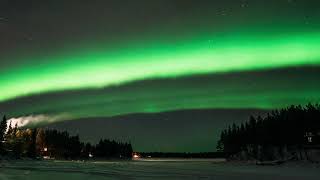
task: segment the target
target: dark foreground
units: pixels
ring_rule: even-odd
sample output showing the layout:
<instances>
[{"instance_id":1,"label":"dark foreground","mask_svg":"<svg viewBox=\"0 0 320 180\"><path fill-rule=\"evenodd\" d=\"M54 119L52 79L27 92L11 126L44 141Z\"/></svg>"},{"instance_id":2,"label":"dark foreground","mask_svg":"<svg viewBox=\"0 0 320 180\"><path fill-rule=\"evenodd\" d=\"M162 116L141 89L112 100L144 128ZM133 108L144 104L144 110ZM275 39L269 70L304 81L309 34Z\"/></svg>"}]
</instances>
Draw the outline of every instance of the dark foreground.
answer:
<instances>
[{"instance_id":1,"label":"dark foreground","mask_svg":"<svg viewBox=\"0 0 320 180\"><path fill-rule=\"evenodd\" d=\"M13 180L18 179L29 180L69 180L78 179L82 180L93 179L176 179L208 179L231 180L239 180L243 179L250 180L297 180L307 180L309 179L320 180L320 170L319 165L299 163L292 163L275 166L261 166L239 163L232 163L218 162L214 159L200 160L168 159L148 159L148 161L143 160L135 161L116 161L94 162L81 162L59 161L2 161L0 167L0 180Z\"/></svg>"}]
</instances>

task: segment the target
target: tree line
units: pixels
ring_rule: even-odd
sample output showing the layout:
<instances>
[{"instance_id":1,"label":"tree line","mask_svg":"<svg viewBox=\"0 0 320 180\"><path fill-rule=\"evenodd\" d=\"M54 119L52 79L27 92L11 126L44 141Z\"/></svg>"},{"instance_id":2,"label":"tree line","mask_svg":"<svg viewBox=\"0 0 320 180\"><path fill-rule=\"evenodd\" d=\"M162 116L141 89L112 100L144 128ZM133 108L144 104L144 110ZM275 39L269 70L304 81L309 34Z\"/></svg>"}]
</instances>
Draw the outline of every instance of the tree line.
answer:
<instances>
[{"instance_id":1,"label":"tree line","mask_svg":"<svg viewBox=\"0 0 320 180\"><path fill-rule=\"evenodd\" d=\"M217 149L224 152L230 156L231 156L240 152L245 152L253 158L262 160L263 159L275 159L274 149L276 148L280 156L284 156L284 151L290 149L296 149L300 150L307 147L315 147L320 145L320 104L309 104L305 106L292 106L278 110L275 110L263 117L259 116L255 117L251 116L248 121L245 122L238 125L234 124L230 126L222 131L218 142Z\"/></svg>"},{"instance_id":2,"label":"tree line","mask_svg":"<svg viewBox=\"0 0 320 180\"><path fill-rule=\"evenodd\" d=\"M39 128L29 129L22 129L17 127L17 125L7 125L7 118L4 116L0 124L0 155L11 156L9 157L18 158L27 157L31 158L44 157L60 159L80 159L97 158L101 159L108 158L131 158L133 150L130 143L117 142L113 140L102 139L96 144L87 143L81 142L78 135L72 136L66 131L61 132L56 130Z\"/></svg>"}]
</instances>

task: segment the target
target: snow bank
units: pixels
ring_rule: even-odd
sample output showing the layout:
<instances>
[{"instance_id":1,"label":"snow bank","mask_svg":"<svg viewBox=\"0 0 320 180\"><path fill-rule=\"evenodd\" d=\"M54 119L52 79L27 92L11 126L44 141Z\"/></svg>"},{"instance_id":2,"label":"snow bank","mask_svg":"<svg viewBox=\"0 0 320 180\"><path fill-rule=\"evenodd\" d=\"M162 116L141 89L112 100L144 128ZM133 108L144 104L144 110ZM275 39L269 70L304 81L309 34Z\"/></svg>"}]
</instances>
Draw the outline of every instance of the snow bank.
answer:
<instances>
[{"instance_id":1,"label":"snow bank","mask_svg":"<svg viewBox=\"0 0 320 180\"><path fill-rule=\"evenodd\" d=\"M0 180L22 179L25 180L44 180L42 179L51 180L94 179L100 180L101 179L202 179L239 180L240 178L248 180L258 180L256 179L266 180L270 179L275 180L279 179L284 180L288 179L293 180L303 179L304 180L316 180L320 179L320 167L313 164L289 164L278 166L260 166L244 164L228 163L214 163L210 161L193 162L191 161L133 161L116 161L94 162L87 162L53 161L9 161L0 164Z\"/></svg>"}]
</instances>

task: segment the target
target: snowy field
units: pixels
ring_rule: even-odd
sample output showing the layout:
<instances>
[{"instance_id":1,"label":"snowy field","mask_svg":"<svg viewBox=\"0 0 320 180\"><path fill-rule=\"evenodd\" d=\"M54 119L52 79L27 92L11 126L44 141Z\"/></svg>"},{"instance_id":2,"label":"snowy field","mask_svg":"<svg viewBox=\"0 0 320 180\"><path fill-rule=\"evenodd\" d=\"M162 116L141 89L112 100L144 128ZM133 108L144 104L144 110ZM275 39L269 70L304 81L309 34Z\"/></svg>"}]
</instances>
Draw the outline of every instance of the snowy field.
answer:
<instances>
[{"instance_id":1,"label":"snowy field","mask_svg":"<svg viewBox=\"0 0 320 180\"><path fill-rule=\"evenodd\" d=\"M277 166L263 166L251 165L240 163L230 163L218 162L215 160L201 160L165 159L148 159L150 160L130 161L118 161L96 162L81 162L59 161L5 161L0 162L0 180L49 180L73 180L78 179L83 180L94 179L92 180L109 179L203 179L232 180L289 180L307 180L309 179L320 180L320 169L319 165L309 164L289 164Z\"/></svg>"}]
</instances>

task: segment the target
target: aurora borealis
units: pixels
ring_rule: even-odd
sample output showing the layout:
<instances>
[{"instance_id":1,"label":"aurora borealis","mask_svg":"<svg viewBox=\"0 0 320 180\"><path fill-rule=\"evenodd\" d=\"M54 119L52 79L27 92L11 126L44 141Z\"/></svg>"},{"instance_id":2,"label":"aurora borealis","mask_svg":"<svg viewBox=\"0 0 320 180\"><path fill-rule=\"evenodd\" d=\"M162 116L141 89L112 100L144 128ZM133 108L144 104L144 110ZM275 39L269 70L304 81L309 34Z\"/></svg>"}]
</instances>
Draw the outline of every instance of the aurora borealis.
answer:
<instances>
[{"instance_id":1,"label":"aurora borealis","mask_svg":"<svg viewBox=\"0 0 320 180\"><path fill-rule=\"evenodd\" d=\"M286 0L272 0L267 2L262 0L220 1L167 0L150 2L146 0L134 1L95 1L91 3L75 1L56 1L51 3L34 0L29 2L4 1L1 5L0 24L1 33L0 52L1 83L0 104L0 112L15 118L23 116L36 117L38 123L45 124L49 121L58 121L88 118L106 117L136 113L154 113L187 109L269 109L285 107L292 104L318 103L320 99L320 87L319 83L320 71L320 5L318 1ZM212 120L219 124L223 122L222 118ZM195 147L195 151L200 151L202 147ZM182 148L172 147L172 151ZM141 127L141 131L149 131ZM214 148L214 141L210 147Z\"/></svg>"},{"instance_id":2,"label":"aurora borealis","mask_svg":"<svg viewBox=\"0 0 320 180\"><path fill-rule=\"evenodd\" d=\"M4 73L1 79L1 83L10 82L3 89L1 98L4 100L18 96L44 92L79 88L102 87L114 84L120 84L136 80L141 80L155 78L169 78L190 75L246 70L265 69L303 65L316 65L320 63L320 54L319 50L320 33L296 33L298 34L281 35L274 38L268 38L262 35L234 36L230 41L228 37L214 39L209 36L198 40L190 40L172 45L159 43L150 47L130 48L123 50L96 52L97 51L76 54L55 56L42 59L34 60L38 62L46 61L38 65L33 63Z\"/></svg>"}]
</instances>

